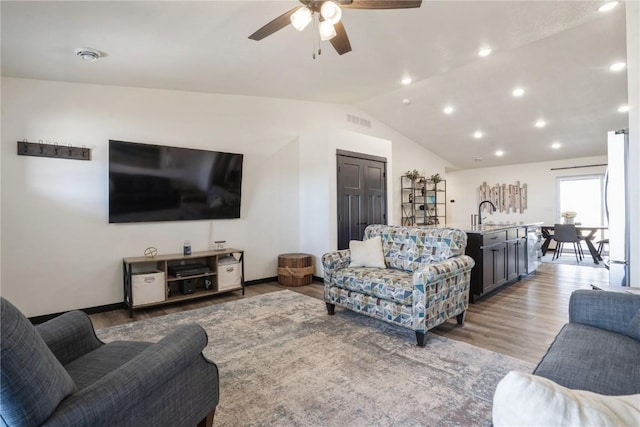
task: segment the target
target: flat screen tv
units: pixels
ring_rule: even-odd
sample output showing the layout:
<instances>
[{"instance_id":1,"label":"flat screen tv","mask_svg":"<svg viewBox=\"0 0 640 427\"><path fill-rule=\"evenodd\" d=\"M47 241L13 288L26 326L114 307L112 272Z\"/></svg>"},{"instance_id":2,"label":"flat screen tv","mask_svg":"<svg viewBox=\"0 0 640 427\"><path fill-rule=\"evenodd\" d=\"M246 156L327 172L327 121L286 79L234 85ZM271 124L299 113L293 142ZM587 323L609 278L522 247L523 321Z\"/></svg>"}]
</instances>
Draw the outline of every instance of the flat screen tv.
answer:
<instances>
[{"instance_id":1,"label":"flat screen tv","mask_svg":"<svg viewBox=\"0 0 640 427\"><path fill-rule=\"evenodd\" d=\"M240 218L241 190L243 155L239 154L110 140L109 145L109 223L202 220Z\"/></svg>"}]
</instances>

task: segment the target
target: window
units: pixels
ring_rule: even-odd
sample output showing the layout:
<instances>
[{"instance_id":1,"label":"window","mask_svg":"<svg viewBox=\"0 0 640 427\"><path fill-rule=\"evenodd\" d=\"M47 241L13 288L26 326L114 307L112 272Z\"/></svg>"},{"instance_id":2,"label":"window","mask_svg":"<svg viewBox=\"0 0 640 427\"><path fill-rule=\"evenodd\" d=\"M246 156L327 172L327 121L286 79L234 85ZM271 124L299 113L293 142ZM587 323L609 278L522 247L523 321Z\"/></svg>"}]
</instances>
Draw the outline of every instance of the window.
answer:
<instances>
[{"instance_id":1,"label":"window","mask_svg":"<svg viewBox=\"0 0 640 427\"><path fill-rule=\"evenodd\" d=\"M598 225L604 225L605 218L604 209L604 175L590 175L566 177L558 177L556 182L557 184L557 206L556 219L558 223L562 222L561 213L567 211L572 211L577 213L574 221L578 224L593 226Z\"/></svg>"}]
</instances>

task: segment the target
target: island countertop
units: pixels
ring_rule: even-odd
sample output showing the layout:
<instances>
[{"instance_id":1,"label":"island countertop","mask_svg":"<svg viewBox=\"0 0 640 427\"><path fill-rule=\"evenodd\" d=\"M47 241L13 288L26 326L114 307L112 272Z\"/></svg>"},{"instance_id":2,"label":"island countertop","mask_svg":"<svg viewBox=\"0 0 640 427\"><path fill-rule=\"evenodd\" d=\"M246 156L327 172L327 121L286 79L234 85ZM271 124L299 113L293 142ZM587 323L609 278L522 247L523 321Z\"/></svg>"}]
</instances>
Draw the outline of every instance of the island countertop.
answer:
<instances>
[{"instance_id":1,"label":"island countertop","mask_svg":"<svg viewBox=\"0 0 640 427\"><path fill-rule=\"evenodd\" d=\"M526 227L539 226L543 224L543 222L488 222L482 225L470 226L472 225L453 224L451 225L447 224L447 227L458 228L464 231L468 234L478 234L482 235L488 233L504 230L515 228Z\"/></svg>"}]
</instances>

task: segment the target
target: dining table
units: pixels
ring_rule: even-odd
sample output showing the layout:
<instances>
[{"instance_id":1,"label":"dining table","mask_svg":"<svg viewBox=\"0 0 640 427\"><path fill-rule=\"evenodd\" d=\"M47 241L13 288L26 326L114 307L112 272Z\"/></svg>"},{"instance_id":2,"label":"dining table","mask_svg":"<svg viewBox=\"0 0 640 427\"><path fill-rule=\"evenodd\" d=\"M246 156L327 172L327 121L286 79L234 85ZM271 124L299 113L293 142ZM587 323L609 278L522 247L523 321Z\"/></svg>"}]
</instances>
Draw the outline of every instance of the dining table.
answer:
<instances>
[{"instance_id":1,"label":"dining table","mask_svg":"<svg viewBox=\"0 0 640 427\"><path fill-rule=\"evenodd\" d=\"M579 224L575 224L576 230L583 239L587 246L595 264L599 264L599 261L602 261L602 257L599 254L593 243L593 238L598 231L607 230L608 226L590 226ZM543 256L545 255L550 243L553 239L553 232L556 225L540 225L541 233L544 240L541 248Z\"/></svg>"}]
</instances>

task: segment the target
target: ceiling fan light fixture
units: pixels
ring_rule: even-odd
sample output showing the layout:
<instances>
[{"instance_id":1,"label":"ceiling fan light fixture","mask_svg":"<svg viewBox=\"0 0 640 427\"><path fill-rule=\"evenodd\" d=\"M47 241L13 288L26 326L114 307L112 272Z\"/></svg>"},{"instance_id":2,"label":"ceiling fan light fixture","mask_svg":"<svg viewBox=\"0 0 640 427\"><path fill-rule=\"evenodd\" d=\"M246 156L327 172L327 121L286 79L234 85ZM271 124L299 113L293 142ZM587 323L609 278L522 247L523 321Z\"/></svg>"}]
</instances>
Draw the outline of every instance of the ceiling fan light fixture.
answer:
<instances>
[{"instance_id":1,"label":"ceiling fan light fixture","mask_svg":"<svg viewBox=\"0 0 640 427\"><path fill-rule=\"evenodd\" d=\"M337 35L334 25L328 21L323 21L321 22L320 22L318 27L320 35L320 37L322 41L326 41L330 40Z\"/></svg>"},{"instance_id":2,"label":"ceiling fan light fixture","mask_svg":"<svg viewBox=\"0 0 640 427\"><path fill-rule=\"evenodd\" d=\"M341 8L333 1L325 1L322 5L320 11L321 16L327 21L331 23L331 24L335 24L340 21L342 14Z\"/></svg>"},{"instance_id":3,"label":"ceiling fan light fixture","mask_svg":"<svg viewBox=\"0 0 640 427\"><path fill-rule=\"evenodd\" d=\"M290 20L292 25L295 29L299 31L303 31L306 27L312 20L312 13L310 9L304 6L302 6L295 12L291 15Z\"/></svg>"}]
</instances>

